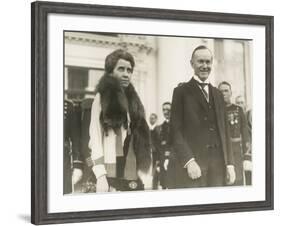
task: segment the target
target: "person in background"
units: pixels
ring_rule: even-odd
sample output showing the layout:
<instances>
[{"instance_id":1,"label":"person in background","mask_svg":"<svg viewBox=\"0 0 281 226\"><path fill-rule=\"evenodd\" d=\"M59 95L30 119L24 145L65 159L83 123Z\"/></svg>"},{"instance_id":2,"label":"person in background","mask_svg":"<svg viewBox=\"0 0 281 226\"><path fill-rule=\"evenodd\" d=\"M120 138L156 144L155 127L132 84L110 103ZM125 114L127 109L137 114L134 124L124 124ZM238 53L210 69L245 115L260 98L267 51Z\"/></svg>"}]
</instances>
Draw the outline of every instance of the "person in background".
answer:
<instances>
[{"instance_id":1,"label":"person in background","mask_svg":"<svg viewBox=\"0 0 281 226\"><path fill-rule=\"evenodd\" d=\"M89 130L90 137L89 146L93 163L92 169L97 179L96 188L97 192L140 190L149 188L152 184L151 167L152 163L151 158L151 145L149 128L145 118L145 111L142 103L134 87L131 82L131 78L135 67L135 61L133 56L128 52L122 49L118 49L109 54L105 60L105 72L98 84L96 90L97 93L91 109L91 120Z\"/></svg>"},{"instance_id":2,"label":"person in background","mask_svg":"<svg viewBox=\"0 0 281 226\"><path fill-rule=\"evenodd\" d=\"M91 107L94 100L94 95L92 94L86 94L80 105L81 111L81 129L80 150L81 156L83 160L83 171L80 171L74 170L72 175L72 179L75 191L76 192L95 192L95 188L96 180L94 175L92 171L93 163L92 159L91 158L91 151L88 146L89 140L89 129L91 113Z\"/></svg>"},{"instance_id":3,"label":"person in background","mask_svg":"<svg viewBox=\"0 0 281 226\"><path fill-rule=\"evenodd\" d=\"M80 111L78 107L71 100L65 99L64 102L64 146L63 169L63 193L68 194L74 192L74 186L81 178L83 174L83 167L84 163L81 155L79 147L80 135Z\"/></svg>"},{"instance_id":4,"label":"person in background","mask_svg":"<svg viewBox=\"0 0 281 226\"><path fill-rule=\"evenodd\" d=\"M219 84L218 88L222 92L226 106L227 116L227 121L229 125L230 131L231 142L234 158L234 162L236 174L236 180L234 185L244 185L244 177L243 160L247 160L248 156L249 140L247 128L247 122L242 107L231 103L232 90L230 83L224 81ZM245 103L241 101L240 105L244 106ZM237 97L236 100L237 102Z\"/></svg>"},{"instance_id":5,"label":"person in background","mask_svg":"<svg viewBox=\"0 0 281 226\"><path fill-rule=\"evenodd\" d=\"M244 97L242 95L238 95L235 99L235 104L242 108L242 109L245 114L246 110L245 100Z\"/></svg>"},{"instance_id":6,"label":"person in background","mask_svg":"<svg viewBox=\"0 0 281 226\"><path fill-rule=\"evenodd\" d=\"M153 175L152 187L154 190L158 188L159 179L160 175L159 162L158 143L158 135L156 130L157 124L158 115L154 113L152 113L149 118L149 124L151 140L152 162L152 177Z\"/></svg>"},{"instance_id":7,"label":"person in background","mask_svg":"<svg viewBox=\"0 0 281 226\"><path fill-rule=\"evenodd\" d=\"M168 175L167 173L170 155L171 154L170 133L170 124L171 108L171 104L170 102L166 102L162 104L162 111L165 119L163 123L155 128L155 129L157 133L157 146L158 158L156 162L156 168L159 173L159 180L160 184L159 188L163 189L167 189L168 187Z\"/></svg>"},{"instance_id":8,"label":"person in background","mask_svg":"<svg viewBox=\"0 0 281 226\"><path fill-rule=\"evenodd\" d=\"M233 156L230 141L229 126L228 126L224 100L220 91L216 88L212 86L209 80L209 76L212 68L213 58L212 52L206 46L202 45L195 48L192 54L190 62L193 69L194 73L190 81L182 83L174 89L172 101L171 116L171 129L172 143L177 162L177 168L174 175L176 178L175 188L180 188L222 186L229 184L233 184L235 180L235 174Z\"/></svg>"},{"instance_id":9,"label":"person in background","mask_svg":"<svg viewBox=\"0 0 281 226\"><path fill-rule=\"evenodd\" d=\"M149 125L148 123L150 130L154 130L155 126L156 128L158 118L157 114L153 113L152 112L149 118Z\"/></svg>"},{"instance_id":10,"label":"person in background","mask_svg":"<svg viewBox=\"0 0 281 226\"><path fill-rule=\"evenodd\" d=\"M249 138L249 147L245 155L246 155L247 158L245 160L243 164L244 168L245 175L245 179L246 185L252 185L252 110L248 110L246 113L247 126Z\"/></svg>"}]
</instances>

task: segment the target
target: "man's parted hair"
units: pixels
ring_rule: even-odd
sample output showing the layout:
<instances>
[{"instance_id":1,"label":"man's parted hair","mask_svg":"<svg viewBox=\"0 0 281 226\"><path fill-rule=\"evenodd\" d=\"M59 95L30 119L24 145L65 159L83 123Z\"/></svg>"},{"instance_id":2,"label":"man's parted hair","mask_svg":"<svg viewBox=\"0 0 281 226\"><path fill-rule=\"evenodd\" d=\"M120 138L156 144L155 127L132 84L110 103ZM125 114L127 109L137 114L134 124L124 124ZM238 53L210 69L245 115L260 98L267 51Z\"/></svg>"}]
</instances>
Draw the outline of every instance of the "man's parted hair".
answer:
<instances>
[{"instance_id":1,"label":"man's parted hair","mask_svg":"<svg viewBox=\"0 0 281 226\"><path fill-rule=\"evenodd\" d=\"M225 85L229 86L230 90L232 90L231 84L225 81L221 81L223 82L219 83L218 87L219 89L221 85Z\"/></svg>"},{"instance_id":2,"label":"man's parted hair","mask_svg":"<svg viewBox=\"0 0 281 226\"><path fill-rule=\"evenodd\" d=\"M112 73L119 59L123 59L124 60L129 61L132 67L132 71L134 68L135 64L134 57L130 53L125 50L121 49L117 49L108 55L107 56L105 60L105 64L104 69L105 67L105 72L108 74Z\"/></svg>"},{"instance_id":3,"label":"man's parted hair","mask_svg":"<svg viewBox=\"0 0 281 226\"><path fill-rule=\"evenodd\" d=\"M196 52L196 51L201 50L207 50L212 54L211 50L207 47L205 45L201 45L197 47L193 50L191 57L191 61L192 60Z\"/></svg>"}]
</instances>

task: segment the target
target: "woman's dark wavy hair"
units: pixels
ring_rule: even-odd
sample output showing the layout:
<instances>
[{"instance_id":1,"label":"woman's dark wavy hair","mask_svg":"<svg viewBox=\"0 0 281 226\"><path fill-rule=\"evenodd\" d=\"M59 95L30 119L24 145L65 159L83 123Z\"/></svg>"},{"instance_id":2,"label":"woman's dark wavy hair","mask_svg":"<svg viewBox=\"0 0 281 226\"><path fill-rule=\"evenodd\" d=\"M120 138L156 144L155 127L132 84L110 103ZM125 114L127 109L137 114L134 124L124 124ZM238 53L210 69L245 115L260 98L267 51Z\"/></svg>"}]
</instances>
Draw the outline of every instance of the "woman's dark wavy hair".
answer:
<instances>
[{"instance_id":1,"label":"woman's dark wavy hair","mask_svg":"<svg viewBox=\"0 0 281 226\"><path fill-rule=\"evenodd\" d=\"M117 49L108 55L105 60L105 74L109 74L112 73L119 59L123 59L124 60L129 61L132 67L133 70L135 65L134 57L130 53L125 50L121 49Z\"/></svg>"}]
</instances>

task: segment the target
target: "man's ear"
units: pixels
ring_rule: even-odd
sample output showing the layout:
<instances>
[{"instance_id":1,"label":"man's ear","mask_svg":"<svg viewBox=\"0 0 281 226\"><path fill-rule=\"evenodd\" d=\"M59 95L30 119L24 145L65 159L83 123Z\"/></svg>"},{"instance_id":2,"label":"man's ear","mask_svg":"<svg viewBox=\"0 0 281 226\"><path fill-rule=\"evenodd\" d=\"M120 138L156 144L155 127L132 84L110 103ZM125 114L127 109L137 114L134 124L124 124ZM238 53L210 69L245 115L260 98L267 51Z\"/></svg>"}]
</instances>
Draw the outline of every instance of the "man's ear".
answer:
<instances>
[{"instance_id":1,"label":"man's ear","mask_svg":"<svg viewBox=\"0 0 281 226\"><path fill-rule=\"evenodd\" d=\"M190 64L193 69L193 62L191 58L190 63Z\"/></svg>"}]
</instances>

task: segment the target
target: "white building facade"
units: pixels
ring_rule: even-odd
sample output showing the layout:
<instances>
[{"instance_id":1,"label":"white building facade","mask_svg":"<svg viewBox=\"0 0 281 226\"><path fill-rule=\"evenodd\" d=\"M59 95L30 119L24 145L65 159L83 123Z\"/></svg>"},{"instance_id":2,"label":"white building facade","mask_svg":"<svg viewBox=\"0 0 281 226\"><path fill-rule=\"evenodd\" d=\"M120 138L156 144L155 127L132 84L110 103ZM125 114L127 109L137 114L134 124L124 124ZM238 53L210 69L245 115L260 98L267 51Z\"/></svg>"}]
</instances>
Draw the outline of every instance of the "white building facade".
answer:
<instances>
[{"instance_id":1,"label":"white building facade","mask_svg":"<svg viewBox=\"0 0 281 226\"><path fill-rule=\"evenodd\" d=\"M193 49L200 45L206 45L213 53L214 57L213 68L210 78L212 84L216 86L222 81L227 81L232 85L233 101L236 96L241 95L245 98L247 109L252 109L252 82L251 41L243 40L212 39L202 38L173 37L163 36L152 36L100 33L72 32L65 32L64 39L65 43L64 88L67 98L72 99L81 100L93 92L100 78L103 74L105 57L113 51L119 48L125 48L134 56L136 64L133 76L132 81L145 107L147 118L151 113L155 113L160 117L159 124L163 120L162 111L162 102L171 101L173 89L181 82L187 81L193 76L193 71L190 64L190 60Z\"/></svg>"}]
</instances>

